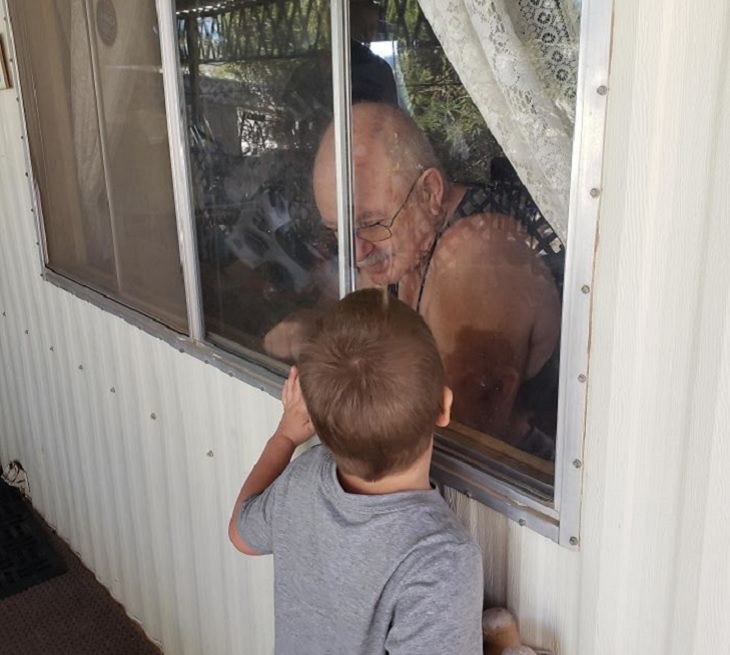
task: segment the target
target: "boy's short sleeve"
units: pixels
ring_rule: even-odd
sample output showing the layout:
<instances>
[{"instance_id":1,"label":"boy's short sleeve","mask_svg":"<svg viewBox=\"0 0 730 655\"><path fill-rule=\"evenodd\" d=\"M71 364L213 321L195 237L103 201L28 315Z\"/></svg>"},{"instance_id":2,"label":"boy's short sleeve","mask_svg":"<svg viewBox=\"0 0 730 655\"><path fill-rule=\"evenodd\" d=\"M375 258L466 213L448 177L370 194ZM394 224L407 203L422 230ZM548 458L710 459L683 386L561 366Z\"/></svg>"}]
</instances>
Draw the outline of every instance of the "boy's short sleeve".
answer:
<instances>
[{"instance_id":1,"label":"boy's short sleeve","mask_svg":"<svg viewBox=\"0 0 730 655\"><path fill-rule=\"evenodd\" d=\"M261 554L269 554L274 551L277 531L287 524L292 511L296 511L305 496L311 494L321 458L320 446L314 446L292 460L281 474L262 492L247 499L243 504L237 518L237 531L246 544Z\"/></svg>"},{"instance_id":2,"label":"boy's short sleeve","mask_svg":"<svg viewBox=\"0 0 730 655\"><path fill-rule=\"evenodd\" d=\"M237 519L237 531L246 544L262 554L270 554L273 550L273 518L275 514L276 500L276 481L262 492L249 498L243 503Z\"/></svg>"},{"instance_id":3,"label":"boy's short sleeve","mask_svg":"<svg viewBox=\"0 0 730 655\"><path fill-rule=\"evenodd\" d=\"M386 640L386 652L393 655L481 655L483 648L481 621L483 602L483 579L481 554L477 545L472 542L450 545L446 548L413 558L407 565L408 569L403 576L397 596L392 625Z\"/></svg>"}]
</instances>

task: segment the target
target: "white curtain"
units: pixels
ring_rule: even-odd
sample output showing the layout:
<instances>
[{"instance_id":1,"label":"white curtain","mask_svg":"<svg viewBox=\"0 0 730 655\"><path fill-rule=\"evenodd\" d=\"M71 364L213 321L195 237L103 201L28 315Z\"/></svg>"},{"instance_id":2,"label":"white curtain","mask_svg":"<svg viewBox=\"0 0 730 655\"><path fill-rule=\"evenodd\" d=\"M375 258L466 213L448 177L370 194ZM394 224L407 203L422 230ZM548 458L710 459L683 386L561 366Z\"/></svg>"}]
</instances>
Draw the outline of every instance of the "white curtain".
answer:
<instances>
[{"instance_id":1,"label":"white curtain","mask_svg":"<svg viewBox=\"0 0 730 655\"><path fill-rule=\"evenodd\" d=\"M561 240L565 243L567 231L572 139L574 125L580 7L581 0L419 0L420 6L456 72L482 114L488 126L543 213Z\"/></svg>"}]
</instances>

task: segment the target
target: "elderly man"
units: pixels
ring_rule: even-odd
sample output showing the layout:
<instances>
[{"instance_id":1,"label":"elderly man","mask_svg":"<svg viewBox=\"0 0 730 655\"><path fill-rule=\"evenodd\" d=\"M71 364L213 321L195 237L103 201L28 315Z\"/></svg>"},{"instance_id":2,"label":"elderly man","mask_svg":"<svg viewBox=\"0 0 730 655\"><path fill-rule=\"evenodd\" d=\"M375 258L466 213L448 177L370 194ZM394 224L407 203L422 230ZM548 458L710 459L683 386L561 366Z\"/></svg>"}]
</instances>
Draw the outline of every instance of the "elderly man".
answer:
<instances>
[{"instance_id":1,"label":"elderly man","mask_svg":"<svg viewBox=\"0 0 730 655\"><path fill-rule=\"evenodd\" d=\"M487 211L468 213L471 197L463 185L448 182L428 140L414 121L402 109L378 103L359 103L353 107L354 206L358 286L388 286L394 294L422 314L432 330L444 361L448 381L454 392L453 418L457 421L549 458L551 444L535 438L536 427L530 425L531 411L522 398L521 387L540 373L556 351L560 326L560 300L555 278L531 243L526 228L513 217L495 211L487 199ZM316 203L325 225L337 230L333 132L331 126L323 136L315 162L313 182ZM292 356L307 328L293 320L275 327L265 338L265 348L280 357Z\"/></svg>"}]
</instances>

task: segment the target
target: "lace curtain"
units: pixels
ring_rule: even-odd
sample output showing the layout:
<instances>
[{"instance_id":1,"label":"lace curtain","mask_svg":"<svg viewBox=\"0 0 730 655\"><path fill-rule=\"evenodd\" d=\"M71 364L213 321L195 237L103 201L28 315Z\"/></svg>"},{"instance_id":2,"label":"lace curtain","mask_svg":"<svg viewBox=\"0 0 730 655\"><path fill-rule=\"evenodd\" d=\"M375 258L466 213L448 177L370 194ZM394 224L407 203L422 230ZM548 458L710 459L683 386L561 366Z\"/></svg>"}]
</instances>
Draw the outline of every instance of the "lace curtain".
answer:
<instances>
[{"instance_id":1,"label":"lace curtain","mask_svg":"<svg viewBox=\"0 0 730 655\"><path fill-rule=\"evenodd\" d=\"M580 0L419 0L421 8L463 84L482 114L488 126L543 213L564 244L567 232L572 142L574 124L580 9Z\"/></svg>"}]
</instances>

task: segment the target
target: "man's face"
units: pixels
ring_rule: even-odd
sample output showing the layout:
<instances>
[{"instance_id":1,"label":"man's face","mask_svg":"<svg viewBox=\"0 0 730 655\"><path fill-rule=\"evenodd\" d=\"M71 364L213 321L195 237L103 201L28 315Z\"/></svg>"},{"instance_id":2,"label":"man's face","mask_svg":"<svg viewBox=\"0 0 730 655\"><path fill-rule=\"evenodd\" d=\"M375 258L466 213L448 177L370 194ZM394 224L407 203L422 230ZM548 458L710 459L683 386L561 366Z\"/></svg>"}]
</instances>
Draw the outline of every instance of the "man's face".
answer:
<instances>
[{"instance_id":1,"label":"man's face","mask_svg":"<svg viewBox=\"0 0 730 655\"><path fill-rule=\"evenodd\" d=\"M354 213L356 229L379 223L390 227L390 236L382 240L372 241L355 236L356 266L373 284L384 285L398 282L407 273L415 268L420 260L430 223L419 202L419 182L398 171L388 158L373 151L364 156L363 151L356 148L354 187ZM315 172L314 186L316 202L324 223L328 228L337 231L336 193L333 167L325 166Z\"/></svg>"}]
</instances>

